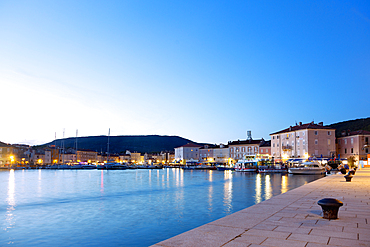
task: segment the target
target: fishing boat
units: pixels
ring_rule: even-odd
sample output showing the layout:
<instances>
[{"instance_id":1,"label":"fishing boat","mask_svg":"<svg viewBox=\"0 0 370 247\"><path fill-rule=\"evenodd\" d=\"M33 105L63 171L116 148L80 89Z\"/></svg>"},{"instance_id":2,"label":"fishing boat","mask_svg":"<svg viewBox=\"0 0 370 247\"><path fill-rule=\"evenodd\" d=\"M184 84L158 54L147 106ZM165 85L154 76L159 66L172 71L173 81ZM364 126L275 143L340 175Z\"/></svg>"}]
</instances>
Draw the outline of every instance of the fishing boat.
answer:
<instances>
[{"instance_id":1,"label":"fishing boat","mask_svg":"<svg viewBox=\"0 0 370 247\"><path fill-rule=\"evenodd\" d=\"M235 165L235 171L240 172L256 172L257 170L257 161L251 160L239 160Z\"/></svg>"},{"instance_id":2,"label":"fishing boat","mask_svg":"<svg viewBox=\"0 0 370 247\"><path fill-rule=\"evenodd\" d=\"M321 174L325 174L325 167L321 166L319 163L315 162L305 162L296 167L292 167L288 169L288 173L292 174L309 175Z\"/></svg>"}]
</instances>

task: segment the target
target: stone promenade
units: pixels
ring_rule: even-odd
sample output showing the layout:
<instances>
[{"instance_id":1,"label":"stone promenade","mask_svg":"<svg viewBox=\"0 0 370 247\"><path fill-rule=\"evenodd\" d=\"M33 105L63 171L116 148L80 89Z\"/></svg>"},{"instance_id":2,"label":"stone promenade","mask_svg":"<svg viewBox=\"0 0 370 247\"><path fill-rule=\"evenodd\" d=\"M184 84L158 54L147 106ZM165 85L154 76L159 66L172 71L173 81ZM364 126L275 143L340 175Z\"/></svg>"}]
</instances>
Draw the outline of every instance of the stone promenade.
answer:
<instances>
[{"instance_id":1,"label":"stone promenade","mask_svg":"<svg viewBox=\"0 0 370 247\"><path fill-rule=\"evenodd\" d=\"M365 168L356 172L351 182L346 182L342 174L336 174L315 181L240 211L228 216L153 245L154 247L187 246L223 246L227 247L248 246L304 246L309 247L318 246L370 246L370 168ZM345 203L340 209L336 220L323 219L321 208L317 203L322 198L335 198Z\"/></svg>"}]
</instances>

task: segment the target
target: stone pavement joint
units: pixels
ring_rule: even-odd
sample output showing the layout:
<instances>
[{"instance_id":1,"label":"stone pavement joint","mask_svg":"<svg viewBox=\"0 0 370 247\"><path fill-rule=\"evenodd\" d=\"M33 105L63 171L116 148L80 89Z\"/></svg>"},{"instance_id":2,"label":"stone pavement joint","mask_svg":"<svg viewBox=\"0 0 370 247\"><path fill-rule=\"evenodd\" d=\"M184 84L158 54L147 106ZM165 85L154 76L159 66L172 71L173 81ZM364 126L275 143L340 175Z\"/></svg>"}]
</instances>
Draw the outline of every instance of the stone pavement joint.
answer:
<instances>
[{"instance_id":1,"label":"stone pavement joint","mask_svg":"<svg viewBox=\"0 0 370 247\"><path fill-rule=\"evenodd\" d=\"M370 168L366 168L357 171L351 182L346 182L342 174L334 174L312 182L230 215L153 245L155 247L189 246L193 247L202 246L221 246L225 247L242 246L300 246L304 247L335 246L370 246ZM324 198L335 198L345 203L339 210L338 219L334 220L323 219L321 208L316 202Z\"/></svg>"}]
</instances>

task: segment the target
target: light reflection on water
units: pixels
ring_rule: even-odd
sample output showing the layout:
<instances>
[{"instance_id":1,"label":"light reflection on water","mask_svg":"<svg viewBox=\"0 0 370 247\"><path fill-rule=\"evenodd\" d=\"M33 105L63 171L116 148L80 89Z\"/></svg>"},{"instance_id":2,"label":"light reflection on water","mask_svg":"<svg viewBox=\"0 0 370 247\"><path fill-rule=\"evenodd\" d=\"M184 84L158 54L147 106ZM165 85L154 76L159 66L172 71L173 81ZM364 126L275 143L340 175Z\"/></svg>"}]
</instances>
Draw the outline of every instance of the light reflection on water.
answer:
<instances>
[{"instance_id":1,"label":"light reflection on water","mask_svg":"<svg viewBox=\"0 0 370 247\"><path fill-rule=\"evenodd\" d=\"M0 246L11 243L18 246L79 246L83 245L94 246L148 246L186 231L230 214L316 179L321 176L292 176L277 174L260 174L225 171L192 171L175 168L157 170L119 170L115 171L97 170L48 170L0 171L0 222L2 226L0 234Z\"/></svg>"},{"instance_id":2,"label":"light reflection on water","mask_svg":"<svg viewBox=\"0 0 370 247\"><path fill-rule=\"evenodd\" d=\"M14 215L15 205L16 207L15 198L15 179L14 172L15 172L12 168L9 172L8 184L7 203L8 203L6 215L6 226L4 230L6 230L13 227L15 223Z\"/></svg>"},{"instance_id":3,"label":"light reflection on water","mask_svg":"<svg viewBox=\"0 0 370 247\"><path fill-rule=\"evenodd\" d=\"M272 190L271 185L270 176L271 175L267 174L265 176L265 200L267 200L271 198L272 196Z\"/></svg>"}]
</instances>

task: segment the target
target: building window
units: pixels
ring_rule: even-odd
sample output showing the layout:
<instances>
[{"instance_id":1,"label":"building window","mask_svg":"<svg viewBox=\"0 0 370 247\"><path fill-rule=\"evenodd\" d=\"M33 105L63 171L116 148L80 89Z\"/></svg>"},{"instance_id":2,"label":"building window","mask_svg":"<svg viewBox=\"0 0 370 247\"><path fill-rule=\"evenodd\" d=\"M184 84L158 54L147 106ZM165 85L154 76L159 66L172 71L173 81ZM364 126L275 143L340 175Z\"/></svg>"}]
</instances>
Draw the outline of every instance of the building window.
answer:
<instances>
[{"instance_id":1,"label":"building window","mask_svg":"<svg viewBox=\"0 0 370 247\"><path fill-rule=\"evenodd\" d=\"M275 139L275 137L274 135L272 139Z\"/></svg>"},{"instance_id":2,"label":"building window","mask_svg":"<svg viewBox=\"0 0 370 247\"><path fill-rule=\"evenodd\" d=\"M315 145L318 145L318 139L315 139Z\"/></svg>"},{"instance_id":3,"label":"building window","mask_svg":"<svg viewBox=\"0 0 370 247\"><path fill-rule=\"evenodd\" d=\"M275 147L275 143L273 143L273 147Z\"/></svg>"},{"instance_id":4,"label":"building window","mask_svg":"<svg viewBox=\"0 0 370 247\"><path fill-rule=\"evenodd\" d=\"M315 135L318 135L318 131L315 131Z\"/></svg>"},{"instance_id":5,"label":"building window","mask_svg":"<svg viewBox=\"0 0 370 247\"><path fill-rule=\"evenodd\" d=\"M353 153L353 148L351 148L351 153Z\"/></svg>"},{"instance_id":6,"label":"building window","mask_svg":"<svg viewBox=\"0 0 370 247\"><path fill-rule=\"evenodd\" d=\"M329 139L327 141L329 146L331 144L331 140Z\"/></svg>"},{"instance_id":7,"label":"building window","mask_svg":"<svg viewBox=\"0 0 370 247\"><path fill-rule=\"evenodd\" d=\"M338 144L341 144L341 140L338 140Z\"/></svg>"},{"instance_id":8,"label":"building window","mask_svg":"<svg viewBox=\"0 0 370 247\"><path fill-rule=\"evenodd\" d=\"M366 148L365 151L365 153L368 153L368 148Z\"/></svg>"},{"instance_id":9,"label":"building window","mask_svg":"<svg viewBox=\"0 0 370 247\"><path fill-rule=\"evenodd\" d=\"M261 152L262 154L263 150L261 147Z\"/></svg>"},{"instance_id":10,"label":"building window","mask_svg":"<svg viewBox=\"0 0 370 247\"><path fill-rule=\"evenodd\" d=\"M353 144L353 138L351 138L351 144Z\"/></svg>"},{"instance_id":11,"label":"building window","mask_svg":"<svg viewBox=\"0 0 370 247\"><path fill-rule=\"evenodd\" d=\"M331 131L328 131L328 135L331 135Z\"/></svg>"},{"instance_id":12,"label":"building window","mask_svg":"<svg viewBox=\"0 0 370 247\"><path fill-rule=\"evenodd\" d=\"M344 152L345 150L345 155L347 153L347 149L345 148Z\"/></svg>"},{"instance_id":13,"label":"building window","mask_svg":"<svg viewBox=\"0 0 370 247\"><path fill-rule=\"evenodd\" d=\"M277 139L279 139L279 136L277 136Z\"/></svg>"},{"instance_id":14,"label":"building window","mask_svg":"<svg viewBox=\"0 0 370 247\"><path fill-rule=\"evenodd\" d=\"M345 144L347 144L347 139L343 140L345 141Z\"/></svg>"},{"instance_id":15,"label":"building window","mask_svg":"<svg viewBox=\"0 0 370 247\"><path fill-rule=\"evenodd\" d=\"M368 137L365 137L365 143L368 144ZM1 152L1 148L0 150Z\"/></svg>"}]
</instances>

